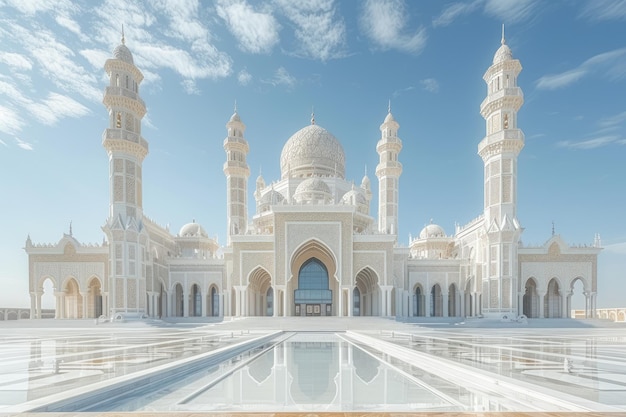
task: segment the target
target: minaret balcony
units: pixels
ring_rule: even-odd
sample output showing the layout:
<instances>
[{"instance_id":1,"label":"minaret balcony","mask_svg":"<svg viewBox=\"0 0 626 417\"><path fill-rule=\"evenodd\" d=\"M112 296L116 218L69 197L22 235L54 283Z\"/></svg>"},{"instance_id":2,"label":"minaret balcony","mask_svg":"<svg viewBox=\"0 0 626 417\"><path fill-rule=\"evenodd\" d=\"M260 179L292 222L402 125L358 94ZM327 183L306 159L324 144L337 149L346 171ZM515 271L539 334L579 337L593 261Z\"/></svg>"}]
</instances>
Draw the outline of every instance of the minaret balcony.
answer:
<instances>
[{"instance_id":1,"label":"minaret balcony","mask_svg":"<svg viewBox=\"0 0 626 417\"><path fill-rule=\"evenodd\" d=\"M120 129L106 129L103 133L102 138L103 144L108 139L123 140L135 143L147 149L149 148L148 142L139 134Z\"/></svg>"},{"instance_id":2,"label":"minaret balcony","mask_svg":"<svg viewBox=\"0 0 626 417\"><path fill-rule=\"evenodd\" d=\"M517 112L523 103L523 99L524 95L520 87L510 87L508 88L504 88L490 94L483 100L480 107L482 116L485 117L494 111L505 106L512 106Z\"/></svg>"},{"instance_id":3,"label":"minaret balcony","mask_svg":"<svg viewBox=\"0 0 626 417\"><path fill-rule=\"evenodd\" d=\"M140 98L139 94L129 89L121 87L112 87L110 86L105 88L105 96L121 96L129 98L135 100L139 101L145 109L145 102Z\"/></svg>"}]
</instances>

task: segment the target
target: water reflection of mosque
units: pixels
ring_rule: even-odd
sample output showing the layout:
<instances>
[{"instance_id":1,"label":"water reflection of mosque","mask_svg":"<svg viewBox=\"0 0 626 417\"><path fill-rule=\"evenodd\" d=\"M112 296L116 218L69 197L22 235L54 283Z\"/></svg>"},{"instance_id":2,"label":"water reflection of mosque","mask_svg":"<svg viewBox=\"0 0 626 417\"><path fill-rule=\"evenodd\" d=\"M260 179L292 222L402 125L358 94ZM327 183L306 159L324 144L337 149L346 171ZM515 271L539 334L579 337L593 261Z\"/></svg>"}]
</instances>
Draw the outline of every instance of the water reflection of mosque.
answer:
<instances>
[{"instance_id":1,"label":"water reflection of mosque","mask_svg":"<svg viewBox=\"0 0 626 417\"><path fill-rule=\"evenodd\" d=\"M380 408L409 410L414 408L424 409L445 407L449 410L452 405L431 391L410 381L396 370L386 365L354 345L346 342L337 343L336 336L329 334L299 335L299 341L287 341L262 355L246 366L214 386L189 404L193 407L205 404L213 408L228 404L230 408L253 406L258 409L264 405L275 410L301 408L306 410L309 405L328 410Z\"/></svg>"}]
</instances>

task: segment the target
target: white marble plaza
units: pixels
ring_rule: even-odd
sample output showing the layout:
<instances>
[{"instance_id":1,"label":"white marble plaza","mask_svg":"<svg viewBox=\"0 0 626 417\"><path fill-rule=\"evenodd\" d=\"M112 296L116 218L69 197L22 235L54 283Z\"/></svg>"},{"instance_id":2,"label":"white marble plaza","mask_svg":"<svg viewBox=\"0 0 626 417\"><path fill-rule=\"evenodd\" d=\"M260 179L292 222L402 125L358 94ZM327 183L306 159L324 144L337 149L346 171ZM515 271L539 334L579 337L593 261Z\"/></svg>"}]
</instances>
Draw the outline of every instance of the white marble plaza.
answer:
<instances>
[{"instance_id":1,"label":"white marble plaza","mask_svg":"<svg viewBox=\"0 0 626 417\"><path fill-rule=\"evenodd\" d=\"M531 320L526 323L504 323L500 321L429 320L418 323L404 323L382 318L248 318L210 322L148 320L123 323L99 323L88 320L33 320L0 323L0 415L27 412L115 413L120 412L311 412L508 412L626 412L626 326L597 321L551 320Z\"/></svg>"}]
</instances>

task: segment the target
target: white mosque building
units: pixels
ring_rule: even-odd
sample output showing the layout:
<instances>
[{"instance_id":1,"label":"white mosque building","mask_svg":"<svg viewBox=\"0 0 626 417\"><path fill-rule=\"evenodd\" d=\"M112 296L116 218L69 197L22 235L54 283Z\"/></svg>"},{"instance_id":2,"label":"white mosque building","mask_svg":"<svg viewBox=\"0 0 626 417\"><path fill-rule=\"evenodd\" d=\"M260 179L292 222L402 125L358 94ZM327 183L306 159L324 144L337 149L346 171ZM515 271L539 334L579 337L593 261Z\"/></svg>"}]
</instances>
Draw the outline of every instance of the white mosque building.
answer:
<instances>
[{"instance_id":1,"label":"white mosque building","mask_svg":"<svg viewBox=\"0 0 626 417\"><path fill-rule=\"evenodd\" d=\"M484 208L477 218L448 235L439 225L429 224L404 248L397 240L399 181L402 173L400 127L390 110L380 126L380 139L374 149L380 157L375 173L378 181L377 218L372 211L371 180L365 175L358 186L344 176L346 156L339 140L313 120L286 141L280 157L281 178L268 183L259 175L254 185L254 208L247 203L250 170L246 160L250 148L245 136L246 127L236 110L226 125L227 135L224 141L228 238L223 248L196 222L185 224L176 235L145 216L142 201L142 164L150 147L141 133L146 107L138 91L143 77L123 39L103 66L109 79L102 99L110 117L102 142L108 156L110 204L103 245L84 245L67 233L55 244L34 244L28 236L25 247L28 256L32 319L42 317L43 282L51 280L56 298L56 318L122 317L327 316L466 317L517 318L522 315L532 318L569 317L573 285L582 281L588 318L596 308L598 237L592 247L571 247L555 234L541 247L525 247L520 240L522 229L517 217L517 158L524 145L524 135L517 122L517 113L523 103L523 93L516 81L522 67L503 39L486 74L487 93L480 110L486 122L486 133L477 150L484 163Z\"/></svg>"}]
</instances>

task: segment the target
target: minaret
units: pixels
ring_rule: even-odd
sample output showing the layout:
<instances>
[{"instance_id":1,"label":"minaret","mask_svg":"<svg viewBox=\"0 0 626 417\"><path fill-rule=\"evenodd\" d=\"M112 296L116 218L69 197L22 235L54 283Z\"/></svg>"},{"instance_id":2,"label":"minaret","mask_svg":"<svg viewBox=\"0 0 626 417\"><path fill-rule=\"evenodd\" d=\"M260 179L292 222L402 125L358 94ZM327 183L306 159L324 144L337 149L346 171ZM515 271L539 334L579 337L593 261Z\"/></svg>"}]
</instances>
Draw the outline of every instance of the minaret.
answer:
<instances>
[{"instance_id":1,"label":"minaret","mask_svg":"<svg viewBox=\"0 0 626 417\"><path fill-rule=\"evenodd\" d=\"M391 113L389 104L388 113L383 123L380 125L381 137L377 144L376 150L379 155L379 163L376 168L376 175L379 181L379 210L378 228L381 233L397 235L398 219L399 178L402 172L402 165L398 160L398 156L402 148L402 143L397 134L399 126Z\"/></svg>"},{"instance_id":2,"label":"minaret","mask_svg":"<svg viewBox=\"0 0 626 417\"><path fill-rule=\"evenodd\" d=\"M486 273L482 278L483 315L515 317L518 313L517 302L517 247L522 230L516 217L517 195L517 157L524 145L524 134L517 126L517 114L523 103L523 93L517 85L517 78L522 68L519 60L513 58L512 53L505 40L503 24L501 45L495 54L492 65L488 69L483 77L488 87L487 98L481 103L481 114L486 121L486 135L478 146L478 153L484 161L484 218L486 245L485 257Z\"/></svg>"},{"instance_id":3,"label":"minaret","mask_svg":"<svg viewBox=\"0 0 626 417\"><path fill-rule=\"evenodd\" d=\"M103 102L109 114L109 127L103 132L103 145L107 152L109 159L110 203L108 220L103 228L110 243L110 266L108 291L110 311L111 315L122 312L142 315L146 312L146 281L144 264L147 235L142 226L142 163L148 152L148 143L141 135L141 121L146 113L146 107L139 95L139 86L144 76L134 64L132 54L125 44L125 39L122 31L121 44L114 49L112 58L107 60L104 67L110 82L105 90Z\"/></svg>"},{"instance_id":4,"label":"minaret","mask_svg":"<svg viewBox=\"0 0 626 417\"><path fill-rule=\"evenodd\" d=\"M246 127L240 118L235 107L234 112L226 126L228 135L224 142L223 146L227 156L223 169L227 182L227 210L228 238L227 245L231 245L231 235L245 234L247 229L247 183L250 173L250 171L246 161L246 157L249 151L249 146L244 137Z\"/></svg>"}]
</instances>

